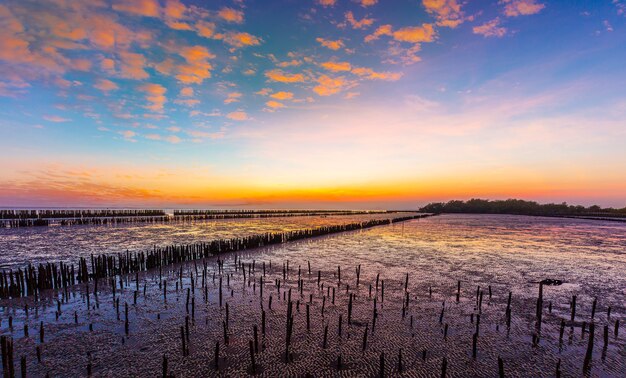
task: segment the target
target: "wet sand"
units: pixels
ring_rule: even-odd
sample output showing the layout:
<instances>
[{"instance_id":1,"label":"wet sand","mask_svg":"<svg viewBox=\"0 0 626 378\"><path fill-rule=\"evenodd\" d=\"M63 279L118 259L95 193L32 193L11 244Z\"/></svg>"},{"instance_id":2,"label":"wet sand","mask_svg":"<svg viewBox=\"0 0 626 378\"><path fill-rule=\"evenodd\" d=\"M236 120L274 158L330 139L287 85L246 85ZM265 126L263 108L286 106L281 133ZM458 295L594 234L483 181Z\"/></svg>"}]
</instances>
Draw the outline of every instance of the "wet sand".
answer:
<instances>
[{"instance_id":1,"label":"wet sand","mask_svg":"<svg viewBox=\"0 0 626 378\"><path fill-rule=\"evenodd\" d=\"M497 376L499 356L506 376L555 376L559 359L561 376L580 376L588 343L593 299L597 297L594 345L588 376L624 376L626 372L625 338L624 333L626 269L624 228L590 222L555 220L528 221L523 217L476 218L459 216L442 216L305 240L221 256L223 270L219 270L217 257L167 267L162 271L140 272L136 305L134 299L137 288L136 275L122 277L124 289L100 282L96 299L91 284L88 309L85 284L73 287L65 293L48 292L37 305L29 298L2 301L2 335L13 336L16 376L20 373L20 356L25 356L28 376L86 376L89 368L94 376L157 376L163 373L163 355L167 357L167 372L179 376L238 376L251 374L250 340L254 340L253 326L258 326L259 353L254 353L257 373L266 376L312 375L317 376L377 376L380 371L380 356L384 352L386 376L441 376L443 359L447 359L446 376ZM540 280L546 278L564 279L563 286L544 286L541 330L537 331L535 310ZM288 306L288 293L291 288L293 322L289 363L285 360ZM183 356L181 326L187 343L185 323L189 316L189 355ZM509 290L512 294L510 328L507 324L506 312ZM576 318L571 322L571 295L577 295ZM475 359L472 355L472 343L480 314ZM215 345L220 342L218 370L214 367ZM125 331L125 303L128 303L128 336ZM350 294L354 294L350 324L348 325ZM604 326L608 324L608 346L604 348ZM44 342L40 342L40 321L44 321ZM262 310L266 315L266 330L262 335ZM615 321L620 320L619 337L614 335ZM306 308L309 303L310 327L307 331ZM61 313L56 320L57 300L61 300ZM462 282L458 303L456 299L458 279ZM219 302L220 277L222 281L222 307ZM361 271L357 287L356 269L360 264ZM41 349L41 362L37 361L36 347ZM561 320L566 323L560 343ZM29 336L24 338L24 324L28 324ZM227 320L227 344L224 339L224 324ZM374 302L378 316L373 327ZM363 351L363 336L367 329L367 342ZM329 329L324 349L324 327ZM8 329L8 316L12 316L12 329ZM119 300L119 320L114 300ZM162 294L167 280L167 298ZM341 354L342 369L336 365ZM339 336L339 316L343 322ZM187 307L187 288L191 295Z\"/></svg>"}]
</instances>

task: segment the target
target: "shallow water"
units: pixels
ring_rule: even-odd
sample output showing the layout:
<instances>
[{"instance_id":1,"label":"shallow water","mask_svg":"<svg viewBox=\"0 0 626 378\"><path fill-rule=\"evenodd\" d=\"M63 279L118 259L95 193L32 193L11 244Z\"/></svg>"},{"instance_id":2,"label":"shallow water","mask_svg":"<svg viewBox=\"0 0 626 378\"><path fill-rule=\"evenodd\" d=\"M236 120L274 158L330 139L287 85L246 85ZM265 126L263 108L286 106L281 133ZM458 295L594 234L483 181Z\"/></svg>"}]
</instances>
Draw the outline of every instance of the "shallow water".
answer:
<instances>
[{"instance_id":1,"label":"shallow water","mask_svg":"<svg viewBox=\"0 0 626 378\"><path fill-rule=\"evenodd\" d=\"M364 214L360 215L310 216L245 219L230 219L204 220L170 223L131 223L115 225L92 225L10 228L0 228L0 268L10 268L21 267L29 263L50 262L65 262L74 263L81 257L96 254L146 250L156 245L184 244L259 234L270 232L283 232L331 225L366 221L372 219L383 219L409 215L401 212L400 214Z\"/></svg>"},{"instance_id":2,"label":"shallow water","mask_svg":"<svg viewBox=\"0 0 626 378\"><path fill-rule=\"evenodd\" d=\"M59 320L55 320L57 295L47 297L26 315L22 309L27 300L1 301L2 333L16 338L16 356L26 355L31 375L84 376L90 358L95 376L155 376L161 374L162 355L168 355L169 370L178 376L217 376L213 366L213 347L218 340L221 344L219 375L240 376L250 373L249 342L254 324L260 326L261 307L267 311L267 334L261 338L261 351L256 358L260 371L267 376L287 376L309 372L316 376L377 376L381 351L385 353L387 375L416 377L439 376L444 356L448 362L447 376L498 376L497 357L503 358L506 376L554 376L558 359L564 376L583 376L582 366L590 332L582 333L583 321L588 331L593 299L597 297L595 344L589 376L625 377L626 371L626 226L622 223L514 216L444 215L257 249L238 255L247 264L255 262L252 282L244 280L241 269L234 270L234 254L225 255L224 299L229 305L229 344L224 346L222 322L226 319L225 307L218 306L219 274L213 282L217 259L207 259L207 302L194 263L182 264L184 289L176 290L180 265L163 270L163 279L168 281L167 300L163 298L158 271L139 275L140 293L137 305L133 305L134 276L126 278L126 289L116 294L122 304L121 320L117 320L110 286L101 285L98 300L91 296L91 309L86 309L85 287L76 287L63 305ZM182 357L180 331L186 317L186 288L190 287L192 273L195 277L195 318L190 327L190 356ZM287 302L282 297L291 288L293 299L301 301L299 312L294 307L293 363L284 362ZM538 281L547 278L564 280L564 285L544 288L543 321L538 344L533 346ZM477 358L471 357L471 344L478 312L481 316ZM507 329L504 316L509 290L512 294L512 328ZM401 318L406 272L410 302L405 318ZM352 326L347 324L348 292L355 294ZM262 261L267 264L263 300L258 296ZM124 301L129 303L130 336L124 334ZM310 331L306 331L305 306L312 294ZM576 321L570 322L570 298L577 294ZM38 329L40 320L46 324L46 343L39 344ZM375 296L379 313L374 333L371 326ZM36 344L43 347L43 361L39 364L34 357ZM476 292L479 286L484 298L480 312L476 305ZM603 326L609 325L608 347L603 349ZM366 324L369 331L366 351L362 352L362 339ZM302 297L297 290L299 266L304 284ZM404 370L400 374L397 364L399 350L403 352ZM324 326L329 325L327 349L322 348ZM559 328L562 318L566 323L563 341L559 343ZM341 352L345 368L338 372L335 361ZM343 315L343 336L338 335L338 315ZM358 288L354 269L360 264L362 271ZM460 301L456 302L457 279L462 281ZM15 317L13 330L6 328L8 315ZM30 324L30 337L23 337L23 323ZM176 232L194 242L184 226ZM619 337L613 335L615 321L620 320ZM380 274L381 288L375 290L376 275ZM290 267L283 280L283 263ZM162 240L173 240L176 230ZM74 324L74 310L78 313L79 323ZM318 269L323 287L317 286ZM333 287L336 292L335 304L331 300ZM370 298L368 285L375 287ZM274 296L270 311L269 295ZM282 281L279 293L276 279ZM447 338L442 334L447 323ZM341 265L341 283L337 275ZM95 331L87 330L91 322ZM310 260L312 273L307 274Z\"/></svg>"}]
</instances>

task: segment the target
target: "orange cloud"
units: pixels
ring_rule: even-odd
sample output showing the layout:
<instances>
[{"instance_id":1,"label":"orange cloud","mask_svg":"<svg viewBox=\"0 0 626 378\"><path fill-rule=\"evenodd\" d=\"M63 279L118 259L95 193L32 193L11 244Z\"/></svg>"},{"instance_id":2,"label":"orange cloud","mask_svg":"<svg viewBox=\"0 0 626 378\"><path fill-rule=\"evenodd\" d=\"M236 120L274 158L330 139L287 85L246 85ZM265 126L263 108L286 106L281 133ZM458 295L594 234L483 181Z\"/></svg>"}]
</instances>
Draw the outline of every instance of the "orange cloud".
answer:
<instances>
[{"instance_id":1,"label":"orange cloud","mask_svg":"<svg viewBox=\"0 0 626 378\"><path fill-rule=\"evenodd\" d=\"M344 45L343 41L339 40L327 40L323 38L316 38L316 41L322 45L323 46L332 50L338 50L344 46Z\"/></svg>"},{"instance_id":2,"label":"orange cloud","mask_svg":"<svg viewBox=\"0 0 626 378\"><path fill-rule=\"evenodd\" d=\"M382 25L377 28L372 34L366 36L365 38L365 42L370 42L377 39L381 36L383 35L390 36L392 35L392 25L386 24L387 25Z\"/></svg>"},{"instance_id":3,"label":"orange cloud","mask_svg":"<svg viewBox=\"0 0 626 378\"><path fill-rule=\"evenodd\" d=\"M283 68L293 66L299 66L303 63L301 61L294 59L290 61L281 62L277 64L277 66Z\"/></svg>"},{"instance_id":4,"label":"orange cloud","mask_svg":"<svg viewBox=\"0 0 626 378\"><path fill-rule=\"evenodd\" d=\"M367 79L374 80L397 81L402 77L402 73L390 72L377 72L369 68L354 68L351 72L359 76L363 77Z\"/></svg>"},{"instance_id":5,"label":"orange cloud","mask_svg":"<svg viewBox=\"0 0 626 378\"><path fill-rule=\"evenodd\" d=\"M205 47L196 45L197 46L192 46L180 47L176 49L179 55L184 58L187 63L179 65L175 68L177 72L176 79L183 83L188 84L192 83L201 84L203 80L211 77L212 64L207 60L215 58L215 55L209 52ZM166 65L161 67L164 71L171 67Z\"/></svg>"},{"instance_id":6,"label":"orange cloud","mask_svg":"<svg viewBox=\"0 0 626 378\"><path fill-rule=\"evenodd\" d=\"M287 83L291 83L304 82L305 80L305 76L299 73L297 74L292 74L286 73L279 69L274 69L269 71L265 72L265 76L272 80L278 82Z\"/></svg>"},{"instance_id":7,"label":"orange cloud","mask_svg":"<svg viewBox=\"0 0 626 378\"><path fill-rule=\"evenodd\" d=\"M226 7L224 7L218 12L218 16L224 20L228 22L235 23L243 23L244 19L244 15L242 11L241 11Z\"/></svg>"},{"instance_id":8,"label":"orange cloud","mask_svg":"<svg viewBox=\"0 0 626 378\"><path fill-rule=\"evenodd\" d=\"M202 20L197 22L195 26L197 34L200 36L207 38L212 38L215 32L215 24L210 22L204 21L203 22Z\"/></svg>"},{"instance_id":9,"label":"orange cloud","mask_svg":"<svg viewBox=\"0 0 626 378\"><path fill-rule=\"evenodd\" d=\"M166 25L172 29L177 30L187 30L189 31L194 30L191 25L185 22L183 22L167 20Z\"/></svg>"},{"instance_id":10,"label":"orange cloud","mask_svg":"<svg viewBox=\"0 0 626 378\"><path fill-rule=\"evenodd\" d=\"M390 46L388 50L389 58L385 60L385 63L400 64L409 65L421 61L421 58L417 54L421 49L420 44L414 44L407 48L403 46L399 43L394 41Z\"/></svg>"},{"instance_id":11,"label":"orange cloud","mask_svg":"<svg viewBox=\"0 0 626 378\"><path fill-rule=\"evenodd\" d=\"M194 91L192 87L185 87L180 90L180 95L184 97L191 97L194 95Z\"/></svg>"},{"instance_id":12,"label":"orange cloud","mask_svg":"<svg viewBox=\"0 0 626 378\"><path fill-rule=\"evenodd\" d=\"M216 39L220 39L231 46L240 47L259 45L261 41L259 38L253 35L246 32L227 32L229 33L217 34L213 37Z\"/></svg>"},{"instance_id":13,"label":"orange cloud","mask_svg":"<svg viewBox=\"0 0 626 378\"><path fill-rule=\"evenodd\" d=\"M187 10L186 6L178 0L169 0L164 4L166 4L163 10L164 15L168 18L174 19L178 19L183 18Z\"/></svg>"},{"instance_id":14,"label":"orange cloud","mask_svg":"<svg viewBox=\"0 0 626 378\"><path fill-rule=\"evenodd\" d=\"M339 62L327 61L329 62L324 62L320 64L322 67L330 71L334 72L349 71L351 70L351 66L349 62Z\"/></svg>"},{"instance_id":15,"label":"orange cloud","mask_svg":"<svg viewBox=\"0 0 626 378\"><path fill-rule=\"evenodd\" d=\"M223 100L225 104L229 104L234 102L238 102L239 100L243 95L242 93L238 92L232 92L227 95L227 99Z\"/></svg>"},{"instance_id":16,"label":"orange cloud","mask_svg":"<svg viewBox=\"0 0 626 378\"><path fill-rule=\"evenodd\" d=\"M232 120L241 121L249 120L249 118L246 112L242 111L237 111L226 114L226 117Z\"/></svg>"},{"instance_id":17,"label":"orange cloud","mask_svg":"<svg viewBox=\"0 0 626 378\"><path fill-rule=\"evenodd\" d=\"M115 90L119 88L117 84L109 80L105 79L99 79L94 86L95 88L100 90L104 92Z\"/></svg>"},{"instance_id":18,"label":"orange cloud","mask_svg":"<svg viewBox=\"0 0 626 378\"><path fill-rule=\"evenodd\" d=\"M157 0L117 0L112 6L113 9L117 11L129 13L142 16L151 17L158 17L160 12L160 8L159 4Z\"/></svg>"},{"instance_id":19,"label":"orange cloud","mask_svg":"<svg viewBox=\"0 0 626 378\"><path fill-rule=\"evenodd\" d=\"M270 100L271 101L267 101L266 104L267 106L273 109L284 108L285 106L284 104L276 101Z\"/></svg>"},{"instance_id":20,"label":"orange cloud","mask_svg":"<svg viewBox=\"0 0 626 378\"><path fill-rule=\"evenodd\" d=\"M321 5L325 7L332 6L334 6L335 5L337 0L317 0L317 2Z\"/></svg>"},{"instance_id":21,"label":"orange cloud","mask_svg":"<svg viewBox=\"0 0 626 378\"><path fill-rule=\"evenodd\" d=\"M368 7L374 5L379 1L377 0L360 0L360 2L361 6L366 7Z\"/></svg>"},{"instance_id":22,"label":"orange cloud","mask_svg":"<svg viewBox=\"0 0 626 378\"><path fill-rule=\"evenodd\" d=\"M514 17L522 15L530 15L538 13L545 8L545 5L537 2L537 0L501 0L501 3L505 4L504 14L509 17Z\"/></svg>"},{"instance_id":23,"label":"orange cloud","mask_svg":"<svg viewBox=\"0 0 626 378\"><path fill-rule=\"evenodd\" d=\"M353 29L362 29L366 28L370 26L374 23L374 19L365 17L359 21L360 20L356 20L352 12L353 11L348 11L345 15L346 21L351 25Z\"/></svg>"},{"instance_id":24,"label":"orange cloud","mask_svg":"<svg viewBox=\"0 0 626 378\"><path fill-rule=\"evenodd\" d=\"M124 52L120 52L119 55L120 61L119 72L119 76L126 78L135 79L145 79L149 77L149 75L144 69L146 65L146 59L143 55L138 53Z\"/></svg>"},{"instance_id":25,"label":"orange cloud","mask_svg":"<svg viewBox=\"0 0 626 378\"><path fill-rule=\"evenodd\" d=\"M138 89L146 93L146 100L151 103L145 107L148 109L157 112L163 111L164 103L167 101L165 96L166 88L159 84L148 83L148 84L141 85Z\"/></svg>"},{"instance_id":26,"label":"orange cloud","mask_svg":"<svg viewBox=\"0 0 626 378\"><path fill-rule=\"evenodd\" d=\"M322 75L317 79L318 85L313 88L314 92L321 96L329 96L336 93L340 92L348 83L344 77L333 78L326 75Z\"/></svg>"},{"instance_id":27,"label":"orange cloud","mask_svg":"<svg viewBox=\"0 0 626 378\"><path fill-rule=\"evenodd\" d=\"M454 28L461 24L464 20L464 16L460 5L457 0L421 0L428 13L435 15L437 19L437 25Z\"/></svg>"},{"instance_id":28,"label":"orange cloud","mask_svg":"<svg viewBox=\"0 0 626 378\"><path fill-rule=\"evenodd\" d=\"M410 27L401 28L393 33L393 38L398 41L405 42L416 43L427 42L431 42L434 40L435 32L433 26L430 24L423 24L422 26Z\"/></svg>"},{"instance_id":29,"label":"orange cloud","mask_svg":"<svg viewBox=\"0 0 626 378\"><path fill-rule=\"evenodd\" d=\"M496 18L483 24L478 26L473 27L473 33L482 35L486 37L502 37L506 34L507 30L506 28L500 26L500 22L499 18Z\"/></svg>"},{"instance_id":30,"label":"orange cloud","mask_svg":"<svg viewBox=\"0 0 626 378\"><path fill-rule=\"evenodd\" d=\"M293 99L294 95L292 92L279 91L269 96L271 97L280 100L289 100Z\"/></svg>"}]
</instances>

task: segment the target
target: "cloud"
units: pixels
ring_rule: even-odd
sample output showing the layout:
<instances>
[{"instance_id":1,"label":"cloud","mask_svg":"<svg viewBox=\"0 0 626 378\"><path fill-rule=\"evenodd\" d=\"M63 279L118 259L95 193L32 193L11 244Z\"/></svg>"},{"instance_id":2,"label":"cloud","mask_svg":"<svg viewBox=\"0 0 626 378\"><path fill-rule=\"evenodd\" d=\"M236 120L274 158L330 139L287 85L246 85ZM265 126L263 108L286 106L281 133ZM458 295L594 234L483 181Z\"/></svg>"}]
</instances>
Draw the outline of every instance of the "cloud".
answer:
<instances>
[{"instance_id":1,"label":"cloud","mask_svg":"<svg viewBox=\"0 0 626 378\"><path fill-rule=\"evenodd\" d=\"M194 89L191 87L185 87L180 90L180 95L184 97L192 97L194 94Z\"/></svg>"},{"instance_id":2,"label":"cloud","mask_svg":"<svg viewBox=\"0 0 626 378\"><path fill-rule=\"evenodd\" d=\"M361 0L359 1L362 7L368 7L374 5L379 1L377 0Z\"/></svg>"},{"instance_id":3,"label":"cloud","mask_svg":"<svg viewBox=\"0 0 626 378\"><path fill-rule=\"evenodd\" d=\"M335 5L337 0L317 0L317 3L325 7L332 6L334 6Z\"/></svg>"},{"instance_id":4,"label":"cloud","mask_svg":"<svg viewBox=\"0 0 626 378\"><path fill-rule=\"evenodd\" d=\"M284 104L276 101L271 100L266 102L266 106L273 109L284 108L285 106Z\"/></svg>"},{"instance_id":5,"label":"cloud","mask_svg":"<svg viewBox=\"0 0 626 378\"><path fill-rule=\"evenodd\" d=\"M260 38L246 32L227 32L229 33L217 34L213 37L216 39L219 39L230 45L235 47L239 47L252 46L259 45L261 42Z\"/></svg>"},{"instance_id":6,"label":"cloud","mask_svg":"<svg viewBox=\"0 0 626 378\"><path fill-rule=\"evenodd\" d=\"M51 122L59 123L71 121L71 119L65 118L60 116L52 115L44 115L43 118L45 120Z\"/></svg>"},{"instance_id":7,"label":"cloud","mask_svg":"<svg viewBox=\"0 0 626 378\"><path fill-rule=\"evenodd\" d=\"M339 77L333 78L326 75L322 75L317 79L318 85L313 88L313 91L317 94L321 96L329 96L336 93L340 92L348 83L344 77Z\"/></svg>"},{"instance_id":8,"label":"cloud","mask_svg":"<svg viewBox=\"0 0 626 378\"><path fill-rule=\"evenodd\" d=\"M186 60L186 64L175 66L177 73L175 76L180 82L187 84L195 83L196 84L201 84L203 80L211 77L212 64L207 60L215 58L215 55L211 53L203 46L195 45L197 46L192 46L180 47L176 50L181 57Z\"/></svg>"},{"instance_id":9,"label":"cloud","mask_svg":"<svg viewBox=\"0 0 626 378\"><path fill-rule=\"evenodd\" d=\"M165 137L162 139L168 142L173 144L177 144L181 142L182 141L181 138L175 135L170 135Z\"/></svg>"},{"instance_id":10,"label":"cloud","mask_svg":"<svg viewBox=\"0 0 626 378\"><path fill-rule=\"evenodd\" d=\"M151 140L161 140L161 135L157 134L147 134L143 136L146 137L144 138Z\"/></svg>"},{"instance_id":11,"label":"cloud","mask_svg":"<svg viewBox=\"0 0 626 378\"><path fill-rule=\"evenodd\" d=\"M113 9L117 11L124 12L136 15L150 17L158 17L160 13L160 8L159 4L157 0L116 0L112 6Z\"/></svg>"},{"instance_id":12,"label":"cloud","mask_svg":"<svg viewBox=\"0 0 626 378\"><path fill-rule=\"evenodd\" d=\"M369 68L364 68L353 68L352 73L367 79L374 80L397 81L402 77L402 73L392 72L377 72Z\"/></svg>"},{"instance_id":13,"label":"cloud","mask_svg":"<svg viewBox=\"0 0 626 378\"><path fill-rule=\"evenodd\" d=\"M219 139L223 138L225 134L225 130L221 129L220 131L215 132L211 132L196 130L190 130L186 131L187 134L195 138L204 139Z\"/></svg>"},{"instance_id":14,"label":"cloud","mask_svg":"<svg viewBox=\"0 0 626 378\"><path fill-rule=\"evenodd\" d=\"M196 31L199 36L207 38L212 38L215 33L216 25L213 23L201 20L195 24Z\"/></svg>"},{"instance_id":15,"label":"cloud","mask_svg":"<svg viewBox=\"0 0 626 378\"><path fill-rule=\"evenodd\" d=\"M435 36L435 32L432 24L423 24L422 26L408 27L402 28L394 32L393 33L393 38L398 41L405 42L415 43L428 42L432 42Z\"/></svg>"},{"instance_id":16,"label":"cloud","mask_svg":"<svg viewBox=\"0 0 626 378\"><path fill-rule=\"evenodd\" d=\"M177 99L173 101L175 102L173 103L184 105L190 107L194 106L200 103L200 100L196 99Z\"/></svg>"},{"instance_id":17,"label":"cloud","mask_svg":"<svg viewBox=\"0 0 626 378\"><path fill-rule=\"evenodd\" d=\"M100 90L104 92L115 90L119 88L117 84L109 80L105 79L99 79L94 86L95 88Z\"/></svg>"},{"instance_id":18,"label":"cloud","mask_svg":"<svg viewBox=\"0 0 626 378\"><path fill-rule=\"evenodd\" d=\"M351 25L353 29L362 29L366 28L370 26L374 23L374 19L365 17L359 21L360 20L356 20L354 16L352 11L348 11L347 13L346 11L345 17L346 21Z\"/></svg>"},{"instance_id":19,"label":"cloud","mask_svg":"<svg viewBox=\"0 0 626 378\"><path fill-rule=\"evenodd\" d=\"M242 11L236 10L232 8L224 7L223 6L218 13L218 17L228 22L235 23L243 23L244 19L244 15Z\"/></svg>"},{"instance_id":20,"label":"cloud","mask_svg":"<svg viewBox=\"0 0 626 378\"><path fill-rule=\"evenodd\" d=\"M191 31L195 29L189 24L185 22L166 20L166 25L175 30L186 30Z\"/></svg>"},{"instance_id":21,"label":"cloud","mask_svg":"<svg viewBox=\"0 0 626 378\"><path fill-rule=\"evenodd\" d=\"M173 19L179 19L183 18L187 10L186 6L178 0L167 0L165 4L166 4L163 10L165 17Z\"/></svg>"},{"instance_id":22,"label":"cloud","mask_svg":"<svg viewBox=\"0 0 626 378\"><path fill-rule=\"evenodd\" d=\"M292 92L280 91L281 92L277 92L269 96L275 99L282 100L289 100L293 99L294 95Z\"/></svg>"},{"instance_id":23,"label":"cloud","mask_svg":"<svg viewBox=\"0 0 626 378\"><path fill-rule=\"evenodd\" d=\"M523 15L530 15L538 13L545 8L545 5L536 1L538 0L501 0L500 3L505 4L504 14L509 17L515 17Z\"/></svg>"},{"instance_id":24,"label":"cloud","mask_svg":"<svg viewBox=\"0 0 626 378\"><path fill-rule=\"evenodd\" d=\"M407 65L411 65L422 60L417 54L421 49L421 44L414 44L407 48L398 42L392 41L387 51L389 58L385 59L385 63L400 64Z\"/></svg>"},{"instance_id":25,"label":"cloud","mask_svg":"<svg viewBox=\"0 0 626 378\"><path fill-rule=\"evenodd\" d=\"M279 69L273 69L264 73L266 77L273 81L284 83L291 83L304 82L305 78L303 74L297 73L299 74L292 74L286 73Z\"/></svg>"},{"instance_id":26,"label":"cloud","mask_svg":"<svg viewBox=\"0 0 626 378\"><path fill-rule=\"evenodd\" d=\"M120 77L138 80L141 79L145 79L149 77L149 75L145 70L146 62L146 58L142 54L138 53L124 52L120 52L119 55L120 60L119 63L119 72L118 74Z\"/></svg>"},{"instance_id":27,"label":"cloud","mask_svg":"<svg viewBox=\"0 0 626 378\"><path fill-rule=\"evenodd\" d=\"M365 42L369 42L373 41L377 39L381 36L383 35L390 36L392 35L392 25L386 24L387 25L382 25L377 28L373 33L365 37Z\"/></svg>"},{"instance_id":28,"label":"cloud","mask_svg":"<svg viewBox=\"0 0 626 378\"><path fill-rule=\"evenodd\" d=\"M496 18L483 24L478 26L473 27L473 33L482 35L486 37L503 37L507 32L507 28L500 26L500 22L499 18Z\"/></svg>"},{"instance_id":29,"label":"cloud","mask_svg":"<svg viewBox=\"0 0 626 378\"><path fill-rule=\"evenodd\" d=\"M323 46L329 49L334 50L338 50L344 46L344 45L343 41L339 40L329 40L322 38L317 37L316 40L319 43Z\"/></svg>"},{"instance_id":30,"label":"cloud","mask_svg":"<svg viewBox=\"0 0 626 378\"><path fill-rule=\"evenodd\" d=\"M238 102L239 100L243 95L242 93L238 92L232 92L227 95L227 99L223 100L225 104L229 104L234 102Z\"/></svg>"},{"instance_id":31,"label":"cloud","mask_svg":"<svg viewBox=\"0 0 626 378\"><path fill-rule=\"evenodd\" d=\"M241 121L249 120L249 118L246 112L242 111L237 111L226 114L226 117L232 120Z\"/></svg>"},{"instance_id":32,"label":"cloud","mask_svg":"<svg viewBox=\"0 0 626 378\"><path fill-rule=\"evenodd\" d=\"M286 61L278 63L277 62L277 66L283 68L293 66L299 66L303 63L301 61L294 59L290 61Z\"/></svg>"},{"instance_id":33,"label":"cloud","mask_svg":"<svg viewBox=\"0 0 626 378\"><path fill-rule=\"evenodd\" d=\"M137 135L136 132L135 132L131 130L123 130L125 131L120 131L119 134L122 135L125 140L133 142L136 142L135 138L134 140L133 138Z\"/></svg>"},{"instance_id":34,"label":"cloud","mask_svg":"<svg viewBox=\"0 0 626 378\"><path fill-rule=\"evenodd\" d=\"M424 42L432 42L435 37L435 31L432 24L425 23L420 26L416 26L406 27L393 31L392 26L388 24L378 27L375 32L365 37L365 42L370 42L377 39L381 36L391 36L395 40L401 42L407 42L416 44Z\"/></svg>"},{"instance_id":35,"label":"cloud","mask_svg":"<svg viewBox=\"0 0 626 378\"><path fill-rule=\"evenodd\" d=\"M404 102L407 108L417 112L423 112L430 111L438 107L439 107L439 103L436 102L417 95L410 95L405 97L405 101Z\"/></svg>"},{"instance_id":36,"label":"cloud","mask_svg":"<svg viewBox=\"0 0 626 378\"><path fill-rule=\"evenodd\" d=\"M339 62L327 61L329 62L324 62L319 65L321 66L327 70L334 72L349 71L351 70L351 64L348 62Z\"/></svg>"},{"instance_id":37,"label":"cloud","mask_svg":"<svg viewBox=\"0 0 626 378\"><path fill-rule=\"evenodd\" d=\"M461 24L464 20L464 15L461 9L461 4L456 0L423 0L422 2L427 12L435 16L437 20L437 25L454 28Z\"/></svg>"},{"instance_id":38,"label":"cloud","mask_svg":"<svg viewBox=\"0 0 626 378\"><path fill-rule=\"evenodd\" d=\"M146 100L151 104L146 106L146 108L152 111L159 112L163 111L164 104L167 100L164 94L167 92L166 88L159 84L148 83L148 84L141 85L138 89L146 93Z\"/></svg>"}]
</instances>

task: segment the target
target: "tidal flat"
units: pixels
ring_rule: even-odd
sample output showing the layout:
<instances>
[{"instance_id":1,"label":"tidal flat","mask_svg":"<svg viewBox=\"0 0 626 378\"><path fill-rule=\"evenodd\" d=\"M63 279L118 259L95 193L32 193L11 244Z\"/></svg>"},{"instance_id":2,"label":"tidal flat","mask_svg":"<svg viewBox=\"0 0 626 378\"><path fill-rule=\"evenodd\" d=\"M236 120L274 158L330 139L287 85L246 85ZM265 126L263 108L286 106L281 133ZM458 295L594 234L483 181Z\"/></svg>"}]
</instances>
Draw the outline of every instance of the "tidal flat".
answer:
<instances>
[{"instance_id":1,"label":"tidal flat","mask_svg":"<svg viewBox=\"0 0 626 378\"><path fill-rule=\"evenodd\" d=\"M469 215L457 214L415 219L205 257L150 269L67 286L62 289L43 290L37 296L0 299L0 321L3 344L11 343L11 360L3 345L3 371L32 376L307 376L499 376L596 376L619 377L626 375L626 297L626 227L621 223L600 221L499 215ZM203 221L160 225L84 226L0 230L0 264L8 270L48 261L71 263L94 254L135 253L161 246L187 244L273 232L285 232L394 217L387 214Z\"/></svg>"}]
</instances>

